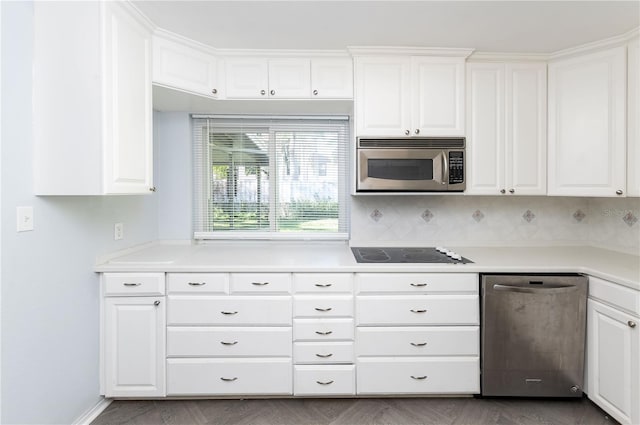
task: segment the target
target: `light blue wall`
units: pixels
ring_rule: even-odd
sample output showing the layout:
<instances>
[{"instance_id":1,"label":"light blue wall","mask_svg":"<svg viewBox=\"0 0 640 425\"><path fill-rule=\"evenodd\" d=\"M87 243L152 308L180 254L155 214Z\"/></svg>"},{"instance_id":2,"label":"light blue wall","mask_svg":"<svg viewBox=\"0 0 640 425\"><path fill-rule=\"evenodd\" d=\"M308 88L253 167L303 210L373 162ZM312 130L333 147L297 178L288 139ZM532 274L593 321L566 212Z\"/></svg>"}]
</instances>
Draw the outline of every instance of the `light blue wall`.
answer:
<instances>
[{"instance_id":1,"label":"light blue wall","mask_svg":"<svg viewBox=\"0 0 640 425\"><path fill-rule=\"evenodd\" d=\"M70 423L99 402L99 291L98 276L93 272L96 256L119 249L157 239L158 225L157 196L87 197L33 197L32 162L33 145L31 89L33 16L33 4L29 2L0 2L1 14L2 113L1 202L1 319L1 380L2 412L0 422L4 424L24 423L55 424ZM22 205L33 205L35 230L17 234L15 208ZM113 224L122 221L125 226L125 240L113 241ZM69 166L83 158L69 158ZM59 106L64 108L64 98Z\"/></svg>"}]
</instances>

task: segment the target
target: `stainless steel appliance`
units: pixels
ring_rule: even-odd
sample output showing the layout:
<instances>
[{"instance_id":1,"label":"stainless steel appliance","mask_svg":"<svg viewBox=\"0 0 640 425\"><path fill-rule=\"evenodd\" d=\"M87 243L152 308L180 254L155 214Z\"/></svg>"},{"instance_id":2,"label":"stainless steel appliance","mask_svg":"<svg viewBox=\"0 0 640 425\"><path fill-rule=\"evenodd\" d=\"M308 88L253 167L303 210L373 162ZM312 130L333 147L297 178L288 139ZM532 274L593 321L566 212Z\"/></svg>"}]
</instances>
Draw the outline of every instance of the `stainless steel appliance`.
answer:
<instances>
[{"instance_id":1,"label":"stainless steel appliance","mask_svg":"<svg viewBox=\"0 0 640 425\"><path fill-rule=\"evenodd\" d=\"M588 279L580 275L569 274L563 275L481 275L482 312L481 327L482 338L481 377L482 396L495 396L581 397L583 388L587 291Z\"/></svg>"},{"instance_id":2,"label":"stainless steel appliance","mask_svg":"<svg viewBox=\"0 0 640 425\"><path fill-rule=\"evenodd\" d=\"M357 181L356 188L357 192L403 192L407 191L416 192L461 192L466 188L465 177L465 138L422 138L400 139L382 139L360 138L357 142Z\"/></svg>"},{"instance_id":3,"label":"stainless steel appliance","mask_svg":"<svg viewBox=\"0 0 640 425\"><path fill-rule=\"evenodd\" d=\"M438 263L461 264L472 263L472 261L452 251L442 247L435 248L431 247L352 247L352 251L357 262L360 263Z\"/></svg>"}]
</instances>

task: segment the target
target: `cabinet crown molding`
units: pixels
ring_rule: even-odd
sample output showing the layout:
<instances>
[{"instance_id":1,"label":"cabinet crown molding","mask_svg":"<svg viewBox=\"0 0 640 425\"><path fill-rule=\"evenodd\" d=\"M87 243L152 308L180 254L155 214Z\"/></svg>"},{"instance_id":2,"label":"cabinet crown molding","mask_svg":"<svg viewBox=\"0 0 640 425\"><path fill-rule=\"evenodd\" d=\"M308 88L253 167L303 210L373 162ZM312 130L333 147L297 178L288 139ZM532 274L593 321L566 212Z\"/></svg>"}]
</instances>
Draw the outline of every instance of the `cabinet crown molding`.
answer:
<instances>
[{"instance_id":1,"label":"cabinet crown molding","mask_svg":"<svg viewBox=\"0 0 640 425\"><path fill-rule=\"evenodd\" d=\"M572 47L562 50L554 52L549 55L549 60L552 61L589 53L626 44L631 41L640 37L640 26L623 34L611 37L601 40Z\"/></svg>"},{"instance_id":2,"label":"cabinet crown molding","mask_svg":"<svg viewBox=\"0 0 640 425\"><path fill-rule=\"evenodd\" d=\"M473 52L468 58L468 62L548 62L550 55L545 53L511 53L489 52Z\"/></svg>"},{"instance_id":3,"label":"cabinet crown molding","mask_svg":"<svg viewBox=\"0 0 640 425\"><path fill-rule=\"evenodd\" d=\"M470 48L437 48L415 47L376 46L349 46L347 49L351 55L355 56L376 55L391 55L414 56L427 56L450 57L467 58L475 50Z\"/></svg>"}]
</instances>

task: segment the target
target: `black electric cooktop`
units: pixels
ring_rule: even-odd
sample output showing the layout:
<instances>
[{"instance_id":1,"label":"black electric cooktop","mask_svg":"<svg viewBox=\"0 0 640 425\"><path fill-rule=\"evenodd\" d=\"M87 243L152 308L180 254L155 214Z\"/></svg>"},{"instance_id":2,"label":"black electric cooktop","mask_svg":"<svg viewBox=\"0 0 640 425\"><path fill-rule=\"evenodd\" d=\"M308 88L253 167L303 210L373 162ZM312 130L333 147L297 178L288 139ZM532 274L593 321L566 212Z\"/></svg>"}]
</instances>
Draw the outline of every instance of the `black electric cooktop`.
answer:
<instances>
[{"instance_id":1,"label":"black electric cooktop","mask_svg":"<svg viewBox=\"0 0 640 425\"><path fill-rule=\"evenodd\" d=\"M352 247L351 249L358 263L434 263L463 264L472 263L472 261L463 257L456 253L447 249L439 247L408 247L404 248L378 247Z\"/></svg>"}]
</instances>

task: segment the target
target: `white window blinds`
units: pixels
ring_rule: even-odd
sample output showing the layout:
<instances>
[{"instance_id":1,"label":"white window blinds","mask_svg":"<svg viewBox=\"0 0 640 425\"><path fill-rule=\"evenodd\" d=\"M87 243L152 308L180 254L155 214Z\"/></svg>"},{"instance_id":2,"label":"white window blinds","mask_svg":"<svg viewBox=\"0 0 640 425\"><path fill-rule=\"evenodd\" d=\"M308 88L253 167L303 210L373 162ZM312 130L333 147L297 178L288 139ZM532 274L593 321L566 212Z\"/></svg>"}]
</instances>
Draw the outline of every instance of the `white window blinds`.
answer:
<instances>
[{"instance_id":1,"label":"white window blinds","mask_svg":"<svg viewBox=\"0 0 640 425\"><path fill-rule=\"evenodd\" d=\"M199 239L228 238L329 238L344 239L348 238L347 183L347 167L349 139L349 123L346 117L270 117L194 116L194 238Z\"/></svg>"}]
</instances>

